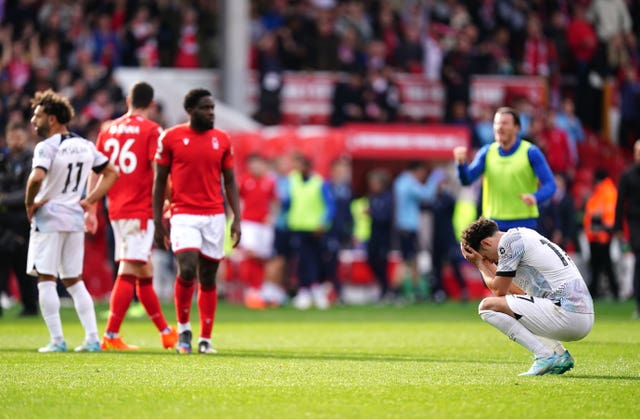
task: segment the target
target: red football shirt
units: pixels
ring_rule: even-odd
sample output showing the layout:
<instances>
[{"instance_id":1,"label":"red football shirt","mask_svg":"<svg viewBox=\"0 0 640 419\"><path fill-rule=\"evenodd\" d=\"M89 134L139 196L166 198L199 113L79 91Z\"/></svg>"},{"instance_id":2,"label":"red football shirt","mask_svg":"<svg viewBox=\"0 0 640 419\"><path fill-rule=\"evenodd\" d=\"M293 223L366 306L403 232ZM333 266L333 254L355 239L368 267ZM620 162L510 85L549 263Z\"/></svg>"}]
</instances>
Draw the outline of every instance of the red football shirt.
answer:
<instances>
[{"instance_id":1,"label":"red football shirt","mask_svg":"<svg viewBox=\"0 0 640 419\"><path fill-rule=\"evenodd\" d=\"M158 142L158 137L162 131L159 125L138 115L131 115L127 114L109 123L99 134L96 144L97 149L107 156L113 164L119 168L120 177L107 193L109 216L111 220L136 218L145 219L152 218L153 161Z\"/></svg>"},{"instance_id":2,"label":"red football shirt","mask_svg":"<svg viewBox=\"0 0 640 419\"><path fill-rule=\"evenodd\" d=\"M155 160L158 164L170 167L171 195L171 214L184 214L211 215L224 213L224 197L222 192L221 175L223 169L232 169L234 165L233 154L229 137L226 133L217 129L213 129L203 132L197 132L191 129L188 124L181 124L167 130L161 135Z\"/></svg>"},{"instance_id":3,"label":"red football shirt","mask_svg":"<svg viewBox=\"0 0 640 419\"><path fill-rule=\"evenodd\" d=\"M263 223L266 219L269 213L271 203L275 198L275 181L271 176L267 175L257 177L251 174L247 173L241 179L239 183L239 193L242 203L241 220L253 221Z\"/></svg>"}]
</instances>

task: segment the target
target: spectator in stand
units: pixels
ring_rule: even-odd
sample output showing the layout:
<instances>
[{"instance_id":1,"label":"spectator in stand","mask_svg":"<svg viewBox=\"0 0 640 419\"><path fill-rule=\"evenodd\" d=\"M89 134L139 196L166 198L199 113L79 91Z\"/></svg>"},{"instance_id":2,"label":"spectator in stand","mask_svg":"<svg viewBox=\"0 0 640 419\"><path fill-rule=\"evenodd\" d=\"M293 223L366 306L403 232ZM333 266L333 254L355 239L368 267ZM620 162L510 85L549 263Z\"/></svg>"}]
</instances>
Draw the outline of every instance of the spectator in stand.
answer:
<instances>
[{"instance_id":1,"label":"spectator in stand","mask_svg":"<svg viewBox=\"0 0 640 419\"><path fill-rule=\"evenodd\" d=\"M336 20L336 29L339 35L343 35L351 30L355 30L354 34L358 45L362 46L371 39L373 35L373 31L362 0L348 0L338 5L338 17Z\"/></svg>"},{"instance_id":2,"label":"spectator in stand","mask_svg":"<svg viewBox=\"0 0 640 419\"><path fill-rule=\"evenodd\" d=\"M640 78L636 65L630 64L623 69L622 76L622 80L619 85L620 109L620 118L618 137L618 144L625 149L632 150L635 139L640 138Z\"/></svg>"},{"instance_id":3,"label":"spectator in stand","mask_svg":"<svg viewBox=\"0 0 640 419\"><path fill-rule=\"evenodd\" d=\"M614 73L612 66L616 66L620 58L616 55L622 53L626 46L635 47L636 40L632 30L632 20L625 0L592 0L586 15L587 19L592 22L598 36L599 44L596 58L598 71L603 77Z\"/></svg>"},{"instance_id":4,"label":"spectator in stand","mask_svg":"<svg viewBox=\"0 0 640 419\"><path fill-rule=\"evenodd\" d=\"M264 269L265 263L272 255L274 236L273 221L274 203L276 198L275 181L267 172L268 167L264 157L258 153L252 153L247 158L247 171L239 181L239 194L241 201L241 226L243 233L243 240L239 247L244 254L241 276L246 282L247 288L244 295L245 305L250 308L264 308L264 301L261 295L265 274Z\"/></svg>"},{"instance_id":5,"label":"spectator in stand","mask_svg":"<svg viewBox=\"0 0 640 419\"><path fill-rule=\"evenodd\" d=\"M337 71L339 67L338 56L338 52L339 36L335 33L333 20L329 12L321 12L316 21L315 37L312 42L311 51L313 51L311 58L315 60L312 64L312 68L319 71Z\"/></svg>"},{"instance_id":6,"label":"spectator in stand","mask_svg":"<svg viewBox=\"0 0 640 419\"><path fill-rule=\"evenodd\" d=\"M355 71L363 69L366 67L366 57L362 49L358 43L357 31L351 27L346 27L340 35L340 40L338 45L337 54L339 65L339 69L345 71Z\"/></svg>"},{"instance_id":7,"label":"spectator in stand","mask_svg":"<svg viewBox=\"0 0 640 419\"><path fill-rule=\"evenodd\" d=\"M585 9L583 5L576 1L573 8L573 17L566 28L566 34L569 50L575 62L575 69L578 79L578 88L585 85L591 62L598 48L598 41L596 33L591 24L585 17Z\"/></svg>"},{"instance_id":8,"label":"spectator in stand","mask_svg":"<svg viewBox=\"0 0 640 419\"><path fill-rule=\"evenodd\" d=\"M415 74L419 74L423 72L423 67L424 55L423 44L420 37L420 29L414 25L409 24L404 27L403 36L396 50L396 56L395 61L397 65L402 71Z\"/></svg>"},{"instance_id":9,"label":"spectator in stand","mask_svg":"<svg viewBox=\"0 0 640 419\"><path fill-rule=\"evenodd\" d=\"M426 35L422 38L424 55L422 66L424 70L424 75L427 80L432 81L440 80L444 53L440 41L440 37L436 30L430 26Z\"/></svg>"},{"instance_id":10,"label":"spectator in stand","mask_svg":"<svg viewBox=\"0 0 640 419\"><path fill-rule=\"evenodd\" d=\"M197 68L200 66L199 57L199 47L197 35L199 30L197 21L199 16L193 7L187 7L183 9L181 26L179 30L179 36L176 53L174 61L174 67L181 68Z\"/></svg>"},{"instance_id":11,"label":"spectator in stand","mask_svg":"<svg viewBox=\"0 0 640 419\"><path fill-rule=\"evenodd\" d=\"M474 66L472 54L472 46L468 38L461 34L456 40L456 44L454 48L445 55L442 67L442 81L444 85L446 93L446 117L451 117L453 109L453 104L457 102L461 102L468 106L469 102L470 80L474 70Z\"/></svg>"},{"instance_id":12,"label":"spectator in stand","mask_svg":"<svg viewBox=\"0 0 640 419\"><path fill-rule=\"evenodd\" d=\"M597 169L594 178L594 189L585 206L583 222L584 230L590 247L590 259L589 263L591 275L589 290L594 299L601 296L599 290L600 274L604 273L607 277L611 296L617 300L619 296L618 281L612 263L610 252L612 237L615 221L615 211L617 199L617 189L605 169Z\"/></svg>"},{"instance_id":13,"label":"spectator in stand","mask_svg":"<svg viewBox=\"0 0 640 419\"><path fill-rule=\"evenodd\" d=\"M311 30L313 28L313 24L300 8L300 4L292 6L292 9L287 17L285 25L277 31L279 42L279 50L284 66L288 69L297 71L309 68L311 64L312 60L310 56L310 45L312 44L313 34Z\"/></svg>"},{"instance_id":14,"label":"spectator in stand","mask_svg":"<svg viewBox=\"0 0 640 419\"><path fill-rule=\"evenodd\" d=\"M110 68L119 66L121 54L120 49L120 41L117 33L112 28L112 19L110 14L105 12L99 15L97 21L97 26L93 32L93 46L94 48L93 61L102 65Z\"/></svg>"},{"instance_id":15,"label":"spectator in stand","mask_svg":"<svg viewBox=\"0 0 640 419\"><path fill-rule=\"evenodd\" d=\"M573 199L568 190L568 181L566 175L560 174L554 174L557 187L556 191L551 199L539 205L540 214L538 231L544 236L552 239L552 241L568 251L574 250L577 243L577 215Z\"/></svg>"},{"instance_id":16,"label":"spectator in stand","mask_svg":"<svg viewBox=\"0 0 640 419\"><path fill-rule=\"evenodd\" d=\"M491 107L486 105L480 107L479 117L474 124L473 134L472 138L477 139L477 144L473 144L474 148L480 148L493 142L494 141L493 126L493 111Z\"/></svg>"},{"instance_id":17,"label":"spectator in stand","mask_svg":"<svg viewBox=\"0 0 640 419\"><path fill-rule=\"evenodd\" d=\"M157 24L152 18L148 4L141 3L135 11L132 18L129 22L125 31L124 38L122 55L122 64L126 66L140 66L153 67L158 64L159 55L157 47Z\"/></svg>"},{"instance_id":18,"label":"spectator in stand","mask_svg":"<svg viewBox=\"0 0 640 419\"><path fill-rule=\"evenodd\" d=\"M408 286L413 288L413 294L420 298L426 297L421 292L421 286L417 263L418 245L418 236L421 204L425 204L434 200L437 192L438 185L445 175L442 170L435 170L429 173L427 163L420 161L413 161L408 163L407 167L395 180L393 184L394 212L394 226L399 236L402 262L402 267L396 271L397 275L394 281L395 288L399 287L407 280Z\"/></svg>"},{"instance_id":19,"label":"spectator in stand","mask_svg":"<svg viewBox=\"0 0 640 419\"><path fill-rule=\"evenodd\" d=\"M368 214L371 220L370 237L366 244L367 258L367 262L373 273L375 278L378 283L380 288L379 301L391 300L395 300L396 295L392 295L389 287L388 264L388 255L391 249L392 230L393 222L393 197L389 185L389 176L384 170L377 169L370 172L367 177L368 185Z\"/></svg>"},{"instance_id":20,"label":"spectator in stand","mask_svg":"<svg viewBox=\"0 0 640 419\"><path fill-rule=\"evenodd\" d=\"M207 68L212 68L218 64L219 43L218 34L220 32L219 23L219 19L217 11L218 3L207 0L197 0L195 4L197 11L198 20L197 24L198 58L200 67Z\"/></svg>"},{"instance_id":21,"label":"spectator in stand","mask_svg":"<svg viewBox=\"0 0 640 419\"><path fill-rule=\"evenodd\" d=\"M629 243L632 251L635 257L635 261L633 279L634 299L636 304L636 308L632 318L636 319L640 318L640 192L640 152L640 138L634 144L633 162L622 174L619 181L614 229L614 233L620 238L622 238L625 224L627 225L629 236Z\"/></svg>"},{"instance_id":22,"label":"spectator in stand","mask_svg":"<svg viewBox=\"0 0 640 419\"><path fill-rule=\"evenodd\" d=\"M547 161L552 172L566 174L572 179L575 171L576 163L572 158L572 153L567 134L563 131L555 126L555 114L552 110L548 110L545 114L541 115L543 128L537 140L537 144L545 155Z\"/></svg>"},{"instance_id":23,"label":"spectator in stand","mask_svg":"<svg viewBox=\"0 0 640 419\"><path fill-rule=\"evenodd\" d=\"M555 64L557 60L557 55L554 45L547 39L542 30L541 22L537 16L531 15L527 22L527 33L524 45L524 51L523 60L521 66L521 73L525 75L540 76L549 77L555 69Z\"/></svg>"},{"instance_id":24,"label":"spectator in stand","mask_svg":"<svg viewBox=\"0 0 640 419\"><path fill-rule=\"evenodd\" d=\"M514 101L514 108L518 113L520 121L520 128L519 135L523 136L531 131L532 120L537 110L533 103L525 96L518 96Z\"/></svg>"},{"instance_id":25,"label":"spectator in stand","mask_svg":"<svg viewBox=\"0 0 640 419\"><path fill-rule=\"evenodd\" d=\"M259 77L259 86L258 109L255 118L262 123L268 125L274 125L279 123L282 117L281 110L281 94L283 87L283 72L284 68L278 51L276 34L267 31L260 40L257 57L257 62Z\"/></svg>"},{"instance_id":26,"label":"spectator in stand","mask_svg":"<svg viewBox=\"0 0 640 419\"><path fill-rule=\"evenodd\" d=\"M401 24L400 19L396 11L392 8L390 4L386 2L382 2L378 12L373 22L373 29L375 38L380 40L385 44L386 58L386 63L389 65L396 66L396 51L400 43Z\"/></svg>"},{"instance_id":27,"label":"spectator in stand","mask_svg":"<svg viewBox=\"0 0 640 419\"><path fill-rule=\"evenodd\" d=\"M484 73L488 74L511 75L515 74L515 67L509 52L510 33L505 27L499 27L487 42L483 43L483 47L485 51L486 57Z\"/></svg>"},{"instance_id":28,"label":"spectator in stand","mask_svg":"<svg viewBox=\"0 0 640 419\"><path fill-rule=\"evenodd\" d=\"M452 104L452 110L451 114L448 119L445 120L446 123L454 125L468 128L470 133L472 137L472 144L477 146L478 142L474 137L474 128L475 124L468 114L468 108L466 104L462 101L457 101Z\"/></svg>"},{"instance_id":29,"label":"spectator in stand","mask_svg":"<svg viewBox=\"0 0 640 419\"><path fill-rule=\"evenodd\" d=\"M298 155L295 160L295 168L289 175L289 188L288 199L283 206L288 210L288 226L292 236L292 241L298 260L298 278L299 284L297 294L293 300L294 307L300 310L307 310L313 305L322 310L329 309L330 303L327 289L322 282L322 253L324 237L334 217L335 211L335 204L331 186L319 175L313 172L311 159L302 155Z\"/></svg>"},{"instance_id":30,"label":"spectator in stand","mask_svg":"<svg viewBox=\"0 0 640 419\"><path fill-rule=\"evenodd\" d=\"M494 117L494 142L484 146L477 152L472 163L467 163L467 147L454 147L453 154L457 167L459 179L463 185L470 185L483 174L482 216L496 221L502 230L520 226L535 229L537 225L538 211L537 205L551 198L556 189L554 178L548 164L539 148L519 136L520 123L518 113L512 108L503 107L497 110ZM503 182L507 178L510 182Z\"/></svg>"},{"instance_id":31,"label":"spectator in stand","mask_svg":"<svg viewBox=\"0 0 640 419\"><path fill-rule=\"evenodd\" d=\"M394 122L397 120L400 106L399 90L394 80L394 71L389 66L378 70L370 70L363 98L364 97L365 102L364 107L366 118L379 122Z\"/></svg>"},{"instance_id":32,"label":"spectator in stand","mask_svg":"<svg viewBox=\"0 0 640 419\"><path fill-rule=\"evenodd\" d=\"M577 165L579 160L578 147L578 143L585 141L585 134L581 123L575 112L575 104L573 98L569 96L565 96L562 100L561 105L561 109L555 113L554 126L566 133L569 144L571 155L571 160Z\"/></svg>"},{"instance_id":33,"label":"spectator in stand","mask_svg":"<svg viewBox=\"0 0 640 419\"><path fill-rule=\"evenodd\" d=\"M345 73L342 74L335 85L332 97L332 112L330 118L330 124L334 126L340 126L346 123L360 121L364 119L364 78L363 73L357 72Z\"/></svg>"}]
</instances>

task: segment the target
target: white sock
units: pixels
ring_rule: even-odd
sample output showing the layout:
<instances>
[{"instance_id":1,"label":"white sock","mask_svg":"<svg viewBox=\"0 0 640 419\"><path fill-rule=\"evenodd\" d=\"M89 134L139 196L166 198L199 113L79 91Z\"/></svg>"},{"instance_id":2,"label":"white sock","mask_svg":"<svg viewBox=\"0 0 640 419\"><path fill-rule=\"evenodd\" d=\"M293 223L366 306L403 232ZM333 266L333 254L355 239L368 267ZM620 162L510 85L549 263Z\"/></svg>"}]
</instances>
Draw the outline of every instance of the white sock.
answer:
<instances>
[{"instance_id":1,"label":"white sock","mask_svg":"<svg viewBox=\"0 0 640 419\"><path fill-rule=\"evenodd\" d=\"M265 281L262 286L261 293L263 298L266 302L281 305L286 301L286 295L283 289L279 286L273 283Z\"/></svg>"},{"instance_id":2,"label":"white sock","mask_svg":"<svg viewBox=\"0 0 640 419\"><path fill-rule=\"evenodd\" d=\"M88 343L99 342L94 303L83 281L80 281L75 284L67 288L67 290L73 299L75 308L81 323L85 331L85 338Z\"/></svg>"},{"instance_id":3,"label":"white sock","mask_svg":"<svg viewBox=\"0 0 640 419\"><path fill-rule=\"evenodd\" d=\"M480 310L479 315L484 321L495 327L506 335L512 340L518 343L533 353L537 357L547 357L553 355L553 350L547 348L540 340L537 336L532 333L514 318L504 313L488 310Z\"/></svg>"},{"instance_id":4,"label":"white sock","mask_svg":"<svg viewBox=\"0 0 640 419\"><path fill-rule=\"evenodd\" d=\"M39 302L41 313L50 334L51 340L54 344L61 344L64 340L60 315L60 300L57 291L56 282L50 281L43 281L38 283L39 297Z\"/></svg>"},{"instance_id":5,"label":"white sock","mask_svg":"<svg viewBox=\"0 0 640 419\"><path fill-rule=\"evenodd\" d=\"M191 327L190 323L178 323L178 333L182 333L186 331L191 331Z\"/></svg>"},{"instance_id":6,"label":"white sock","mask_svg":"<svg viewBox=\"0 0 640 419\"><path fill-rule=\"evenodd\" d=\"M558 354L563 354L566 350L562 344L561 342L548 338L542 336L536 335L537 338L549 349Z\"/></svg>"}]
</instances>

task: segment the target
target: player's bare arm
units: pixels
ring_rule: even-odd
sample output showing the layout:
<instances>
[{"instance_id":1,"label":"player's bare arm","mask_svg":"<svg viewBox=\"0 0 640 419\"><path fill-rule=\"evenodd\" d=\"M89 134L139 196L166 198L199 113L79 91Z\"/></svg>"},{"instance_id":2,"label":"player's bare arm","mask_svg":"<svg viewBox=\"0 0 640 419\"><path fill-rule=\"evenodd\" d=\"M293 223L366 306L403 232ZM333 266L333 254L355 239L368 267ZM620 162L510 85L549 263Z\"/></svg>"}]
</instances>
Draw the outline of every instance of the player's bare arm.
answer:
<instances>
[{"instance_id":1,"label":"player's bare arm","mask_svg":"<svg viewBox=\"0 0 640 419\"><path fill-rule=\"evenodd\" d=\"M154 238L156 245L160 248L165 249L169 249L168 236L168 232L162 222L162 218L167 187L167 181L170 170L169 166L166 166L156 163L155 167L153 189L152 193L153 197L153 216L155 228Z\"/></svg>"},{"instance_id":2,"label":"player's bare arm","mask_svg":"<svg viewBox=\"0 0 640 419\"><path fill-rule=\"evenodd\" d=\"M238 188L235 179L235 175L233 169L223 169L223 174L225 193L229 206L233 214L233 218L231 226L231 237L233 241L233 247L236 248L240 242L241 238L240 215L240 209Z\"/></svg>"},{"instance_id":3,"label":"player's bare arm","mask_svg":"<svg viewBox=\"0 0 640 419\"><path fill-rule=\"evenodd\" d=\"M99 200L103 198L119 177L119 171L112 163L109 163L100 171L99 175L100 175L95 186L80 203L85 211L90 211L92 206L94 206Z\"/></svg>"},{"instance_id":4,"label":"player's bare arm","mask_svg":"<svg viewBox=\"0 0 640 419\"><path fill-rule=\"evenodd\" d=\"M461 251L466 260L474 264L480 271L485 286L496 296L503 296L509 293L524 293L517 286L513 285L512 277L496 276L497 270L495 263L486 258L465 243L461 242Z\"/></svg>"},{"instance_id":5,"label":"player's bare arm","mask_svg":"<svg viewBox=\"0 0 640 419\"><path fill-rule=\"evenodd\" d=\"M25 199L25 205L28 218L30 221L37 210L48 201L34 202L35 198L39 191L46 176L46 171L39 167L35 167L32 171L29 176L26 188Z\"/></svg>"},{"instance_id":6,"label":"player's bare arm","mask_svg":"<svg viewBox=\"0 0 640 419\"><path fill-rule=\"evenodd\" d=\"M94 235L97 230L98 225L97 214L97 205L90 205L86 208L82 208L85 210L85 231ZM87 185L87 190L91 191L96 187L99 177L99 175L92 171L91 171L88 178Z\"/></svg>"}]
</instances>

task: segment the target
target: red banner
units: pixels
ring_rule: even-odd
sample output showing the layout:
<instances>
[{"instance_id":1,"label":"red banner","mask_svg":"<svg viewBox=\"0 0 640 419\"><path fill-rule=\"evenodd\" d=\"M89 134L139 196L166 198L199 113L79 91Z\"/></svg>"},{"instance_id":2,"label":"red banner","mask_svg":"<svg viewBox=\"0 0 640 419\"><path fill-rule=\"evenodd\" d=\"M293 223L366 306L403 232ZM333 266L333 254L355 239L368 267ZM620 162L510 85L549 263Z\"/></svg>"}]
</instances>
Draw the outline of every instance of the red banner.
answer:
<instances>
[{"instance_id":1,"label":"red banner","mask_svg":"<svg viewBox=\"0 0 640 419\"><path fill-rule=\"evenodd\" d=\"M469 146L470 136L469 130L465 127L438 125L425 125L421 126L415 125L351 125L345 129L345 151L353 157L393 159L452 159L452 149L457 146Z\"/></svg>"},{"instance_id":2,"label":"red banner","mask_svg":"<svg viewBox=\"0 0 640 419\"><path fill-rule=\"evenodd\" d=\"M547 85L546 81L543 77L515 76L511 77L503 76L473 76L471 84L471 116L478 117L482 107L488 106L494 110L501 106L513 106L518 99L526 99L533 107L538 108L547 106Z\"/></svg>"}]
</instances>

